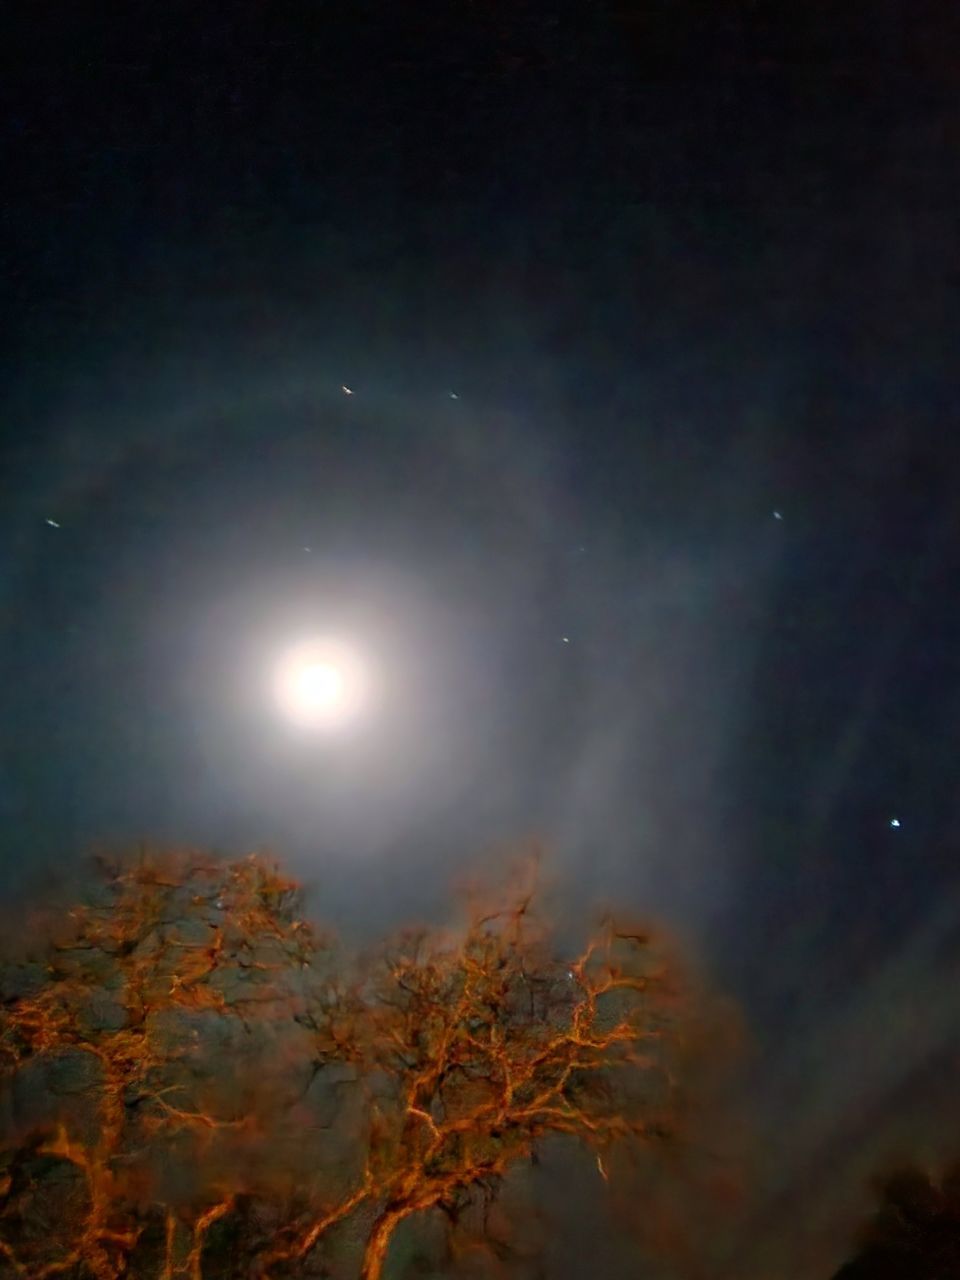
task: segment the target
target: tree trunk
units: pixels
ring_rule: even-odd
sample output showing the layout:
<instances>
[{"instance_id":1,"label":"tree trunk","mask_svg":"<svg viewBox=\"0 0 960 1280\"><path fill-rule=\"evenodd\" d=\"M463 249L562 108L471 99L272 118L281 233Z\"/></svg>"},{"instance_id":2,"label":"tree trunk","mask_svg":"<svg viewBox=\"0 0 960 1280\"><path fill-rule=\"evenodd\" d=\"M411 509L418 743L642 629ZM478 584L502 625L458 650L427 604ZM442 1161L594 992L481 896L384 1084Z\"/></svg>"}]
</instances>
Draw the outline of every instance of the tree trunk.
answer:
<instances>
[{"instance_id":1,"label":"tree trunk","mask_svg":"<svg viewBox=\"0 0 960 1280\"><path fill-rule=\"evenodd\" d=\"M365 1247L359 1280L380 1280L393 1232L402 1220L414 1211L411 1207L403 1205L388 1205L375 1220Z\"/></svg>"}]
</instances>

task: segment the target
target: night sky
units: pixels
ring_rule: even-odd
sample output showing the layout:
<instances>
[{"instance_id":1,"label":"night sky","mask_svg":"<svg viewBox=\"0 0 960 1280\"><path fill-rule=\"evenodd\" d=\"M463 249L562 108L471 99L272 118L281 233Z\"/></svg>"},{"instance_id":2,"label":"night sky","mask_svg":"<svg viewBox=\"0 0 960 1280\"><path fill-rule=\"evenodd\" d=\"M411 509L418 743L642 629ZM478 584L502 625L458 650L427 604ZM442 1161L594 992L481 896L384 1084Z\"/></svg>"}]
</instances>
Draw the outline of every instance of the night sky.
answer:
<instances>
[{"instance_id":1,"label":"night sky","mask_svg":"<svg viewBox=\"0 0 960 1280\"><path fill-rule=\"evenodd\" d=\"M10 6L3 17L1 295L0 886L10 896L69 872L93 842L182 841L233 851L271 845L312 888L318 914L358 933L439 910L454 879L493 846L538 837L582 899L626 900L667 920L699 955L712 984L741 1004L749 1043L734 1096L752 1188L709 1273L752 1280L831 1274L869 1200L866 1176L901 1155L931 1159L960 1149L954 1082L960 1059L960 878L957 873L960 622L958 193L960 16L949 3L725 3L159 4ZM289 640L318 627L349 636L377 667L378 697L349 733L310 736L285 723L270 700L270 665Z\"/></svg>"}]
</instances>

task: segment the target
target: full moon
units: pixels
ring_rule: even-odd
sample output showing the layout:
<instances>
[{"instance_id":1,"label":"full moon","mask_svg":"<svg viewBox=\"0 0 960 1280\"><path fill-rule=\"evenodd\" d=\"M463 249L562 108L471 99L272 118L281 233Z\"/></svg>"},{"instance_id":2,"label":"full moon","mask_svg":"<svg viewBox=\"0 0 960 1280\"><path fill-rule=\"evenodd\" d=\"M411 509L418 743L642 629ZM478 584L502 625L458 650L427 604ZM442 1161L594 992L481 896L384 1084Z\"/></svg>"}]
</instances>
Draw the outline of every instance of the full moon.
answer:
<instances>
[{"instance_id":1,"label":"full moon","mask_svg":"<svg viewBox=\"0 0 960 1280\"><path fill-rule=\"evenodd\" d=\"M347 727L361 715L367 704L370 680L365 665L358 654L348 646L338 641L320 639L301 643L283 655L275 669L274 688L277 705L284 716L293 723L309 729L335 730Z\"/></svg>"}]
</instances>

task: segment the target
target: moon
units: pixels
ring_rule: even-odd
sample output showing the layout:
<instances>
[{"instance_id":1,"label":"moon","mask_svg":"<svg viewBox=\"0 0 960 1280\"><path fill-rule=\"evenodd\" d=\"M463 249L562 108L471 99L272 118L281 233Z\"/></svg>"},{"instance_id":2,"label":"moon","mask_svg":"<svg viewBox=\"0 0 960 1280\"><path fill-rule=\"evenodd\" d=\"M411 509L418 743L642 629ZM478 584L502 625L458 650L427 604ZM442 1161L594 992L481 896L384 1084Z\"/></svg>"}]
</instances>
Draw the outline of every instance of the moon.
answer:
<instances>
[{"instance_id":1,"label":"moon","mask_svg":"<svg viewBox=\"0 0 960 1280\"><path fill-rule=\"evenodd\" d=\"M357 651L341 641L321 638L302 642L285 652L276 665L273 684L276 703L282 715L290 722L303 728L326 731L343 730L360 719L368 704L370 680L366 665Z\"/></svg>"}]
</instances>

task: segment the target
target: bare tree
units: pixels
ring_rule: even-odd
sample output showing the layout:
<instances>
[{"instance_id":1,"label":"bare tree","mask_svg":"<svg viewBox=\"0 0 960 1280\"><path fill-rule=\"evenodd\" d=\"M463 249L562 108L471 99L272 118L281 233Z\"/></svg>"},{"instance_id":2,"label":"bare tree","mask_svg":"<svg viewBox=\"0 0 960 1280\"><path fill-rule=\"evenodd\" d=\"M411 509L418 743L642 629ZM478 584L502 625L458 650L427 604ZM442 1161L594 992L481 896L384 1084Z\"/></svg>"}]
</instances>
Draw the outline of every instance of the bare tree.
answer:
<instances>
[{"instance_id":1,"label":"bare tree","mask_svg":"<svg viewBox=\"0 0 960 1280\"><path fill-rule=\"evenodd\" d=\"M420 1214L443 1224L451 1266L469 1253L502 1263L512 1248L509 1232L491 1225L494 1200L509 1171L535 1160L551 1135L584 1150L602 1180L616 1179L631 1153L671 1141L681 1112L675 1050L686 1023L684 990L676 964L648 932L606 919L585 946L567 960L539 910L534 868L513 883L497 905L473 898L460 928L410 930L351 962L303 918L298 887L258 857L224 864L197 854L102 864L95 894L5 963L0 982L0 1054L11 1133L0 1181L0 1254L11 1274L91 1280L308 1276L343 1264L342 1233L360 1238L354 1265L362 1280L380 1280L397 1229ZM57 1220L43 1227L43 1213L56 1203Z\"/></svg>"},{"instance_id":2,"label":"bare tree","mask_svg":"<svg viewBox=\"0 0 960 1280\"><path fill-rule=\"evenodd\" d=\"M144 1232L144 1205L165 1201L163 1276L199 1275L203 1235L228 1209L235 1194L225 1167L235 1162L242 1138L255 1147L266 1090L253 1087L255 1062L289 1023L294 997L290 979L316 950L315 933L296 915L297 887L256 857L224 866L199 854L158 857L141 855L132 863L102 861L91 898L56 921L35 927L18 953L7 957L0 986L0 1061L11 1100L12 1150L0 1201L0 1251L15 1272L40 1279L79 1268L100 1280L122 1275ZM21 1223L37 1165L59 1164L73 1187L70 1209L55 1232L30 1240Z\"/></svg>"},{"instance_id":3,"label":"bare tree","mask_svg":"<svg viewBox=\"0 0 960 1280\"><path fill-rule=\"evenodd\" d=\"M314 1221L293 1248L307 1252L342 1217L364 1207L371 1215L360 1270L362 1280L379 1280L394 1232L404 1220L429 1210L440 1210L451 1228L451 1250L456 1251L455 1230L476 1198L489 1202L511 1165L536 1158L538 1143L549 1135L567 1135L587 1151L604 1180L618 1149L664 1141L673 1134L678 1114L678 1086L671 1069L671 1040L680 1025L682 990L676 972L657 951L648 932L620 927L608 918L578 956L566 961L557 956L549 931L537 914L535 885L531 880L493 910L477 903L461 932L408 931L366 963L348 1004L328 1003L311 1010L310 1019L323 1053L347 1045L364 1081L369 1099L365 1162L355 1187Z\"/></svg>"}]
</instances>

